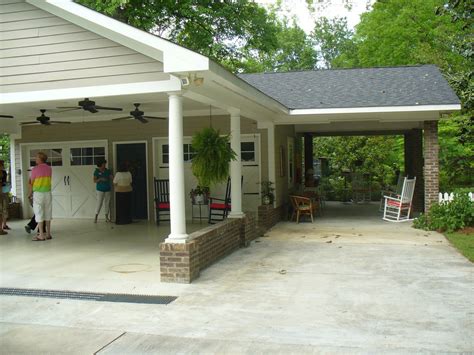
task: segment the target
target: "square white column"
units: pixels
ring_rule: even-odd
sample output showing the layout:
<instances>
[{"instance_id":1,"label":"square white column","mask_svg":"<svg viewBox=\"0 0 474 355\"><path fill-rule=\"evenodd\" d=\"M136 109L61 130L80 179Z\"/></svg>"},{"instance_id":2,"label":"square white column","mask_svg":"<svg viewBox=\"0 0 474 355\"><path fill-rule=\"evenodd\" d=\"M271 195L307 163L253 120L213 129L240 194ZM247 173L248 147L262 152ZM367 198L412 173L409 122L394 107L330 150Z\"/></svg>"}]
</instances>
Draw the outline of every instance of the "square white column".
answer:
<instances>
[{"instance_id":1,"label":"square white column","mask_svg":"<svg viewBox=\"0 0 474 355\"><path fill-rule=\"evenodd\" d=\"M236 111L231 112L230 122L231 148L236 154L236 159L230 162L231 190L231 211L228 217L231 218L240 218L244 216L242 209L242 188L241 181L242 177L241 158L241 141L240 118L240 112Z\"/></svg>"}]
</instances>

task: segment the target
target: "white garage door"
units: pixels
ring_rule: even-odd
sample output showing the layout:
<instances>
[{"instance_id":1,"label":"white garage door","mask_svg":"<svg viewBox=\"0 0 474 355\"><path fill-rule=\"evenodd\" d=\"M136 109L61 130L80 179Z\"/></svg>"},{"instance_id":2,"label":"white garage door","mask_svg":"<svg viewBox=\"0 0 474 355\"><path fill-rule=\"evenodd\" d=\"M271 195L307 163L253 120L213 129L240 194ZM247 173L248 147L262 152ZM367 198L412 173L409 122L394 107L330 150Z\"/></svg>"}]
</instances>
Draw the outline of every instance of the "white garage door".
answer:
<instances>
[{"instance_id":1,"label":"white garage door","mask_svg":"<svg viewBox=\"0 0 474 355\"><path fill-rule=\"evenodd\" d=\"M35 160L36 154L40 151L45 152L48 156L48 162L52 167L53 172L52 181L53 211L53 218L94 218L96 201L95 186L93 182L93 173L95 169L97 160L101 158L107 159L107 141L95 141L93 142L59 143L46 143L42 144L28 145L25 153L26 155L24 171L29 170L35 165ZM26 183L24 191L28 191Z\"/></svg>"}]
</instances>

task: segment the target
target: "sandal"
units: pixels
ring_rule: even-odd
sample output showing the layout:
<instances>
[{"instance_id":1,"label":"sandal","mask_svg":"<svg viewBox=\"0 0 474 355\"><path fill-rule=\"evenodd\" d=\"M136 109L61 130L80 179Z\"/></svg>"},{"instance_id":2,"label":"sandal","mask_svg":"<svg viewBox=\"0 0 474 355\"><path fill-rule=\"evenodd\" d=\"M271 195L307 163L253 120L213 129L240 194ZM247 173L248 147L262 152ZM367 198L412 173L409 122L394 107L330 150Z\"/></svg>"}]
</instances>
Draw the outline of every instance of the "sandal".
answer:
<instances>
[{"instance_id":1,"label":"sandal","mask_svg":"<svg viewBox=\"0 0 474 355\"><path fill-rule=\"evenodd\" d=\"M1 232L0 230L0 235L7 235L8 233L7 232L2 230Z\"/></svg>"},{"instance_id":2,"label":"sandal","mask_svg":"<svg viewBox=\"0 0 474 355\"><path fill-rule=\"evenodd\" d=\"M44 239L49 240L50 240L54 238L51 236L49 236Z\"/></svg>"},{"instance_id":3,"label":"sandal","mask_svg":"<svg viewBox=\"0 0 474 355\"><path fill-rule=\"evenodd\" d=\"M44 241L47 239L37 237L36 235L32 240L33 241Z\"/></svg>"}]
</instances>

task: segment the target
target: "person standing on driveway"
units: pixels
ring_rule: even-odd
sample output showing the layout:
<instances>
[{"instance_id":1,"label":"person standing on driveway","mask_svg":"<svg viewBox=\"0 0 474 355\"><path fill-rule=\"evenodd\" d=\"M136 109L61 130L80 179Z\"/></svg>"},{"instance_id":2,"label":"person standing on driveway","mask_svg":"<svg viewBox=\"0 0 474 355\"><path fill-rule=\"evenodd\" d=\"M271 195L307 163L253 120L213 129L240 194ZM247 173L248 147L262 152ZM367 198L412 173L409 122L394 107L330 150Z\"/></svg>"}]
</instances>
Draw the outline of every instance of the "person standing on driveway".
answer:
<instances>
[{"instance_id":1,"label":"person standing on driveway","mask_svg":"<svg viewBox=\"0 0 474 355\"><path fill-rule=\"evenodd\" d=\"M94 223L97 223L98 216L103 204L104 208L106 222L110 222L110 206L111 188L113 176L111 170L107 169L106 166L107 160L102 159L97 162L97 167L94 173L93 179L96 184L97 203L96 212L95 216Z\"/></svg>"},{"instance_id":2,"label":"person standing on driveway","mask_svg":"<svg viewBox=\"0 0 474 355\"><path fill-rule=\"evenodd\" d=\"M52 170L50 166L46 164L47 156L44 152L39 152L36 156L36 165L32 170L29 182L29 197L33 196L33 208L39 227L39 234L32 239L34 241L43 241L51 238L52 202L51 186Z\"/></svg>"}]
</instances>

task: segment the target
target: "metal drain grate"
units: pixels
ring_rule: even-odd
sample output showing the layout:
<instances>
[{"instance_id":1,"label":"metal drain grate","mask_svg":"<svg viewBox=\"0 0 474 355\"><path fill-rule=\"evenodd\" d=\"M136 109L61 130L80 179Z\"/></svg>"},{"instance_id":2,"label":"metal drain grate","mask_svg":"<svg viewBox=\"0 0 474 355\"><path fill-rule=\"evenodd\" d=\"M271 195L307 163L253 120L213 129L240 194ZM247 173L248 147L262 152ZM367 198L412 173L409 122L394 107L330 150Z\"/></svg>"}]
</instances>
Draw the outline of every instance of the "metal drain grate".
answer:
<instances>
[{"instance_id":1,"label":"metal drain grate","mask_svg":"<svg viewBox=\"0 0 474 355\"><path fill-rule=\"evenodd\" d=\"M178 298L174 296L165 296L143 295L123 294L101 293L84 292L64 291L52 290L30 289L8 288L0 288L0 295L35 297L65 299L84 300L106 302L140 303L145 304L169 304Z\"/></svg>"}]
</instances>

